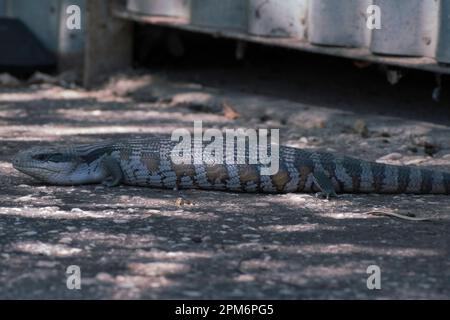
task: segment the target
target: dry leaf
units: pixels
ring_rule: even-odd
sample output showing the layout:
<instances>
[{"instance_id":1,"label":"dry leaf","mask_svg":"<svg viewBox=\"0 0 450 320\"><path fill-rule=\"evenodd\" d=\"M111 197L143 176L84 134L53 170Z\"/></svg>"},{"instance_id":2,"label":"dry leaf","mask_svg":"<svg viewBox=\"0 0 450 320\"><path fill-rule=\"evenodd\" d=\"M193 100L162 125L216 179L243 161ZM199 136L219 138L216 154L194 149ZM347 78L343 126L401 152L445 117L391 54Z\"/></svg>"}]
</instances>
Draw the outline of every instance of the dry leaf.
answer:
<instances>
[{"instance_id":1,"label":"dry leaf","mask_svg":"<svg viewBox=\"0 0 450 320\"><path fill-rule=\"evenodd\" d=\"M373 64L372 62L368 61L359 61L355 60L354 62L353 60L353 65L358 68L360 69L364 69L367 68Z\"/></svg>"},{"instance_id":2,"label":"dry leaf","mask_svg":"<svg viewBox=\"0 0 450 320\"><path fill-rule=\"evenodd\" d=\"M186 205L192 205L194 204L190 201L181 197L176 199L176 205L180 207Z\"/></svg>"},{"instance_id":3,"label":"dry leaf","mask_svg":"<svg viewBox=\"0 0 450 320\"><path fill-rule=\"evenodd\" d=\"M224 115L227 119L234 120L240 117L241 116L231 105L226 102L223 102L222 106Z\"/></svg>"}]
</instances>

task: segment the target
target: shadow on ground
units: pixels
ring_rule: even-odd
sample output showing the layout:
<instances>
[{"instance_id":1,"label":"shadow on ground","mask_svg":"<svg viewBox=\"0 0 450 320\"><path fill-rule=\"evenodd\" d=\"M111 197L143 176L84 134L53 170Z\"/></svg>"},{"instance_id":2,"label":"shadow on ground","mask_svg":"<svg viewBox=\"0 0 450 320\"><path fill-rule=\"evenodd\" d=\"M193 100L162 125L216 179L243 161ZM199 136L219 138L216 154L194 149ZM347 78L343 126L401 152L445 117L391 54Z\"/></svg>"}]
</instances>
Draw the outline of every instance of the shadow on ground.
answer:
<instances>
[{"instance_id":1,"label":"shadow on ground","mask_svg":"<svg viewBox=\"0 0 450 320\"><path fill-rule=\"evenodd\" d=\"M401 155L387 162L450 169L449 123L441 117L421 118L420 99L415 99L414 93L404 104L412 103L411 116L401 119L402 113L376 114L377 105L383 110L393 107L390 93L377 96L361 92L352 97L353 88L344 80L355 76L338 66L334 71L344 72L343 83L338 83L342 76L321 72L316 77L309 67L297 85L292 83L271 96L250 93L268 88L244 74L238 83L221 86L231 75L218 76L206 87L177 71L118 76L97 90L66 89L49 85L0 89L0 298L199 298L276 299L353 298L450 298L449 219L450 200L448 196L362 195L342 195L339 199L327 201L303 194L274 195L240 194L191 190L178 191L129 187L107 188L100 186L58 187L42 185L13 170L10 164L14 152L36 144L83 143L106 139L169 135L174 128L192 128L192 120L204 120L204 126L222 129L232 127L279 128L282 142L293 146L327 150L373 160L394 152ZM387 210L421 216L436 215L432 222L408 222L363 213L374 209ZM367 269L370 265L379 265L382 273L382 290L367 290ZM74 264L81 268L82 290L68 290L66 268ZM221 107L225 100L241 115L236 121L226 118ZM202 71L200 79L211 79L213 71ZM378 92L383 86L376 81L369 91ZM283 93L290 90L292 99L279 99ZM431 156L426 143L437 146ZM367 129L361 131L354 125L357 121ZM321 85L321 77L327 74L331 76ZM267 93L278 90L273 86Z\"/></svg>"}]
</instances>

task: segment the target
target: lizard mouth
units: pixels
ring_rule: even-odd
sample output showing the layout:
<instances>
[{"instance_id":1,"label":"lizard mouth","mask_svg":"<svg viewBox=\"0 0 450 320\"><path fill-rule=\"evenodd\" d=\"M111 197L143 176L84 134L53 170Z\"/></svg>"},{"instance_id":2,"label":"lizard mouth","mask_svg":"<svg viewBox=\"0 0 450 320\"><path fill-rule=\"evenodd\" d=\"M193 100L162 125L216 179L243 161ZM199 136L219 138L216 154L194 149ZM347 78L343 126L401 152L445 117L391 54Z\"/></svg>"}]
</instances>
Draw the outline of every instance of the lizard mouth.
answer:
<instances>
[{"instance_id":1,"label":"lizard mouth","mask_svg":"<svg viewBox=\"0 0 450 320\"><path fill-rule=\"evenodd\" d=\"M36 165L36 162L32 160L30 155L24 153L20 153L16 155L12 161L12 164L14 168L24 173L29 174L36 171L54 173L52 174L57 174L59 170L50 168L47 166L42 166Z\"/></svg>"},{"instance_id":2,"label":"lizard mouth","mask_svg":"<svg viewBox=\"0 0 450 320\"><path fill-rule=\"evenodd\" d=\"M54 173L58 173L59 171L48 168L41 167L35 166L23 166L17 163L13 163L13 167L18 170L24 173L29 174L29 171L32 170L39 170Z\"/></svg>"}]
</instances>

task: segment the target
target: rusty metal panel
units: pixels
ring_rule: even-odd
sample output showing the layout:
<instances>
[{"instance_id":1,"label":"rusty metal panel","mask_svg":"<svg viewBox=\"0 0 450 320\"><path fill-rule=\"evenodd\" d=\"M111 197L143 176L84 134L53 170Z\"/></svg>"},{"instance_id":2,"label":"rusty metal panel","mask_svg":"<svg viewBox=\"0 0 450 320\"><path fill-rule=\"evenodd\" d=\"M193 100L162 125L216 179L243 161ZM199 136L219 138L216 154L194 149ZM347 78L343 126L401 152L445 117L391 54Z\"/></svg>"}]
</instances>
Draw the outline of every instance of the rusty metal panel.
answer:
<instances>
[{"instance_id":1,"label":"rusty metal panel","mask_svg":"<svg viewBox=\"0 0 450 320\"><path fill-rule=\"evenodd\" d=\"M246 30L247 26L247 14L248 2L245 0L192 0L191 11L191 22L193 25L218 28L226 28L240 30Z\"/></svg>"},{"instance_id":2,"label":"rusty metal panel","mask_svg":"<svg viewBox=\"0 0 450 320\"><path fill-rule=\"evenodd\" d=\"M282 1L276 0L249 0L248 17L248 32L255 35L271 37L279 37L290 38L305 39L307 35L306 28L308 3L307 0L286 0Z\"/></svg>"},{"instance_id":3,"label":"rusty metal panel","mask_svg":"<svg viewBox=\"0 0 450 320\"><path fill-rule=\"evenodd\" d=\"M309 41L314 44L321 45L348 47L365 47L369 45L370 37L370 31L366 25L366 15L367 7L371 4L371 0L343 0L339 1L331 0L316 0L310 1L308 26Z\"/></svg>"},{"instance_id":4,"label":"rusty metal panel","mask_svg":"<svg viewBox=\"0 0 450 320\"><path fill-rule=\"evenodd\" d=\"M190 0L128 0L127 5L127 10L138 13L159 16L166 16L181 17L185 18L189 17L190 7Z\"/></svg>"}]
</instances>

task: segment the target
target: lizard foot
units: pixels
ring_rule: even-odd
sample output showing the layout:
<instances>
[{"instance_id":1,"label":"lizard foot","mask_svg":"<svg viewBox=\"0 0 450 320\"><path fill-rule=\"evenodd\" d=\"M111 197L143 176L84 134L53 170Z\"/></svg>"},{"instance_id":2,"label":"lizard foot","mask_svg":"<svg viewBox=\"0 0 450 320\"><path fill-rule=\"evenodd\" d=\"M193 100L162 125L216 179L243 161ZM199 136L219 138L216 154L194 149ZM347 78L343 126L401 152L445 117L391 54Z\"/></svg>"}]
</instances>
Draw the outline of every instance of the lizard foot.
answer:
<instances>
[{"instance_id":1,"label":"lizard foot","mask_svg":"<svg viewBox=\"0 0 450 320\"><path fill-rule=\"evenodd\" d=\"M106 186L107 187L115 187L119 185L120 185L120 180L118 181L119 180L112 178L114 177L110 177L106 178L106 179L102 181L102 185Z\"/></svg>"},{"instance_id":2,"label":"lizard foot","mask_svg":"<svg viewBox=\"0 0 450 320\"><path fill-rule=\"evenodd\" d=\"M318 171L320 172L315 172L313 173L313 177L314 183L320 191L320 192L316 193L316 197L319 197L326 198L328 201L330 197L334 197L336 198L338 197L336 193L330 178L323 172Z\"/></svg>"},{"instance_id":3,"label":"lizard foot","mask_svg":"<svg viewBox=\"0 0 450 320\"><path fill-rule=\"evenodd\" d=\"M330 193L324 192L323 191L315 193L315 197L318 198L329 200L331 198L339 198L339 197L334 191Z\"/></svg>"},{"instance_id":4,"label":"lizard foot","mask_svg":"<svg viewBox=\"0 0 450 320\"><path fill-rule=\"evenodd\" d=\"M102 184L108 187L114 187L120 185L123 179L123 174L120 166L118 162L113 157L109 156L108 156L103 159L103 164L110 175L104 180L103 180Z\"/></svg>"}]
</instances>

